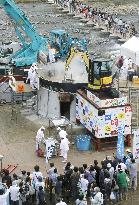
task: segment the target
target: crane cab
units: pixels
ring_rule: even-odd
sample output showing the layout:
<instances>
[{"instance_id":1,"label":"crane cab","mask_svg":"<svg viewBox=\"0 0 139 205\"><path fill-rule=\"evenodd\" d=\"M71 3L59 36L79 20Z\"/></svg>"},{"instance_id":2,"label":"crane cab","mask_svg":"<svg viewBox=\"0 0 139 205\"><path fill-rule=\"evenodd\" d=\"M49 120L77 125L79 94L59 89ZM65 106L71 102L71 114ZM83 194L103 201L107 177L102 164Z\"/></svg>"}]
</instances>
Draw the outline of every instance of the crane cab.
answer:
<instances>
[{"instance_id":1,"label":"crane cab","mask_svg":"<svg viewBox=\"0 0 139 205\"><path fill-rule=\"evenodd\" d=\"M97 90L107 89L111 88L112 84L112 60L108 59L98 58L100 59L95 59L91 60L90 58L89 67L89 82L88 86L90 89Z\"/></svg>"},{"instance_id":2,"label":"crane cab","mask_svg":"<svg viewBox=\"0 0 139 205\"><path fill-rule=\"evenodd\" d=\"M68 52L69 51L70 39L68 34L65 30L55 29L56 30L52 30L50 34L50 43L51 47L56 49L56 55L54 56L59 57L66 55Z\"/></svg>"}]
</instances>

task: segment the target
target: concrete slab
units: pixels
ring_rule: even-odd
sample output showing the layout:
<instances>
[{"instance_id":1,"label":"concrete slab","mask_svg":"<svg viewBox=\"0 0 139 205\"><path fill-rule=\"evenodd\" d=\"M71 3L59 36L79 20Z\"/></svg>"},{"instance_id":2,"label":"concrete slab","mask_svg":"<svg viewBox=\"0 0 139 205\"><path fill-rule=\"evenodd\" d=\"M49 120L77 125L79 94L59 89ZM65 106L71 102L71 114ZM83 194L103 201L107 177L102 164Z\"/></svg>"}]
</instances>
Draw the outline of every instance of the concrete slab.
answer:
<instances>
[{"instance_id":1,"label":"concrete slab","mask_svg":"<svg viewBox=\"0 0 139 205\"><path fill-rule=\"evenodd\" d=\"M100 37L104 38L108 38L110 34L111 33L104 30L101 30L101 32L99 34Z\"/></svg>"},{"instance_id":2,"label":"concrete slab","mask_svg":"<svg viewBox=\"0 0 139 205\"><path fill-rule=\"evenodd\" d=\"M82 23L87 23L89 21L86 19L80 19L79 21Z\"/></svg>"},{"instance_id":3,"label":"concrete slab","mask_svg":"<svg viewBox=\"0 0 139 205\"><path fill-rule=\"evenodd\" d=\"M97 31L102 31L103 29L104 28L97 27L93 27L92 30Z\"/></svg>"},{"instance_id":4,"label":"concrete slab","mask_svg":"<svg viewBox=\"0 0 139 205\"><path fill-rule=\"evenodd\" d=\"M64 10L64 8L62 7L56 7L56 9L60 10Z\"/></svg>"},{"instance_id":5,"label":"concrete slab","mask_svg":"<svg viewBox=\"0 0 139 205\"><path fill-rule=\"evenodd\" d=\"M97 25L93 22L88 21L87 24L87 26L92 27L96 26Z\"/></svg>"},{"instance_id":6,"label":"concrete slab","mask_svg":"<svg viewBox=\"0 0 139 205\"><path fill-rule=\"evenodd\" d=\"M74 13L68 13L67 16L72 17L76 16L75 15Z\"/></svg>"},{"instance_id":7,"label":"concrete slab","mask_svg":"<svg viewBox=\"0 0 139 205\"><path fill-rule=\"evenodd\" d=\"M82 15L75 15L73 18L78 20L81 19L82 19Z\"/></svg>"},{"instance_id":8,"label":"concrete slab","mask_svg":"<svg viewBox=\"0 0 139 205\"><path fill-rule=\"evenodd\" d=\"M126 39L123 39L121 38L117 40L118 43L123 44L126 42Z\"/></svg>"},{"instance_id":9,"label":"concrete slab","mask_svg":"<svg viewBox=\"0 0 139 205\"><path fill-rule=\"evenodd\" d=\"M105 35L110 35L111 33L111 32L103 30L100 32Z\"/></svg>"},{"instance_id":10,"label":"concrete slab","mask_svg":"<svg viewBox=\"0 0 139 205\"><path fill-rule=\"evenodd\" d=\"M110 34L110 36L109 37L113 39L120 39L120 37L119 36L114 34Z\"/></svg>"},{"instance_id":11,"label":"concrete slab","mask_svg":"<svg viewBox=\"0 0 139 205\"><path fill-rule=\"evenodd\" d=\"M64 8L61 12L64 14L68 14L69 12L69 10L65 9Z\"/></svg>"}]
</instances>

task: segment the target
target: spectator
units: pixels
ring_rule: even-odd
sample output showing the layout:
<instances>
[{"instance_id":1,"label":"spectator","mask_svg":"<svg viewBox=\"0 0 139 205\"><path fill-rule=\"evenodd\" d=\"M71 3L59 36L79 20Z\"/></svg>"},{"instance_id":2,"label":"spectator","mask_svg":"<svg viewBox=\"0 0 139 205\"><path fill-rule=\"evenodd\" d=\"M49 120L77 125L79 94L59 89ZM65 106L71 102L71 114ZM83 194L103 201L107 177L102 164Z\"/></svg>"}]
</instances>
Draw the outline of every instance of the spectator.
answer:
<instances>
[{"instance_id":1,"label":"spectator","mask_svg":"<svg viewBox=\"0 0 139 205\"><path fill-rule=\"evenodd\" d=\"M10 186L10 190L9 188L11 203L13 205L19 205L19 185L18 187L15 181L13 181L12 184L12 186Z\"/></svg>"},{"instance_id":2,"label":"spectator","mask_svg":"<svg viewBox=\"0 0 139 205\"><path fill-rule=\"evenodd\" d=\"M77 199L78 193L78 187L77 187L79 180L79 176L78 167L74 167L73 174L72 172L71 179L71 195L74 201Z\"/></svg>"},{"instance_id":3,"label":"spectator","mask_svg":"<svg viewBox=\"0 0 139 205\"><path fill-rule=\"evenodd\" d=\"M119 159L119 161L116 167L116 169L117 173L119 168L120 169L124 172L128 169L127 168L125 164L123 163L121 159Z\"/></svg>"},{"instance_id":4,"label":"spectator","mask_svg":"<svg viewBox=\"0 0 139 205\"><path fill-rule=\"evenodd\" d=\"M76 205L87 205L87 201L85 200L83 195L79 195L78 199L76 201Z\"/></svg>"},{"instance_id":5,"label":"spectator","mask_svg":"<svg viewBox=\"0 0 139 205\"><path fill-rule=\"evenodd\" d=\"M40 176L39 175L37 179L39 180L35 183L36 197L37 203L39 200L38 196L39 188L40 186L44 188L43 189L44 191L45 183L43 182L43 178Z\"/></svg>"},{"instance_id":6,"label":"spectator","mask_svg":"<svg viewBox=\"0 0 139 205\"><path fill-rule=\"evenodd\" d=\"M91 197L91 205L102 205L103 203L103 195L100 191L100 188L99 187L95 187L94 190L94 197Z\"/></svg>"},{"instance_id":7,"label":"spectator","mask_svg":"<svg viewBox=\"0 0 139 205\"><path fill-rule=\"evenodd\" d=\"M135 159L131 159L131 162L129 166L129 172L130 178L131 188L134 190L136 190L137 186L137 165L135 161Z\"/></svg>"},{"instance_id":8,"label":"spectator","mask_svg":"<svg viewBox=\"0 0 139 205\"><path fill-rule=\"evenodd\" d=\"M42 186L40 186L38 192L38 204L41 205L45 205L46 203L45 199L45 195L44 190Z\"/></svg>"},{"instance_id":9,"label":"spectator","mask_svg":"<svg viewBox=\"0 0 139 205\"><path fill-rule=\"evenodd\" d=\"M71 172L72 174L74 166L69 162L67 162L66 166L64 168L64 173L69 172Z\"/></svg>"},{"instance_id":10,"label":"spectator","mask_svg":"<svg viewBox=\"0 0 139 205\"><path fill-rule=\"evenodd\" d=\"M4 172L4 176L2 178L2 183L5 183L6 184L8 188L12 185L12 180L10 175L9 177L9 170L5 169Z\"/></svg>"},{"instance_id":11,"label":"spectator","mask_svg":"<svg viewBox=\"0 0 139 205\"><path fill-rule=\"evenodd\" d=\"M99 186L102 191L104 188L104 183L105 175L104 170L105 168L103 160L101 163L102 167L99 173Z\"/></svg>"},{"instance_id":12,"label":"spectator","mask_svg":"<svg viewBox=\"0 0 139 205\"><path fill-rule=\"evenodd\" d=\"M39 167L37 164L34 168L34 171L32 175L32 182L34 185L35 188L35 184L38 182L38 178L39 176L43 178L43 176L41 172L39 171Z\"/></svg>"},{"instance_id":13,"label":"spectator","mask_svg":"<svg viewBox=\"0 0 139 205\"><path fill-rule=\"evenodd\" d=\"M55 172L54 171L55 168L54 163L50 163L50 168L47 172L49 178L50 177L51 179L51 175Z\"/></svg>"},{"instance_id":14,"label":"spectator","mask_svg":"<svg viewBox=\"0 0 139 205\"><path fill-rule=\"evenodd\" d=\"M58 175L55 188L56 198L61 197L62 197L62 178L63 177L59 176ZM69 183L69 185L70 185L70 184Z\"/></svg>"},{"instance_id":15,"label":"spectator","mask_svg":"<svg viewBox=\"0 0 139 205\"><path fill-rule=\"evenodd\" d=\"M12 182L14 182L14 180L17 185L18 186L21 181L21 179L19 179L17 175L14 173L13 175Z\"/></svg>"},{"instance_id":16,"label":"spectator","mask_svg":"<svg viewBox=\"0 0 139 205\"><path fill-rule=\"evenodd\" d=\"M121 201L124 197L124 199L127 199L127 193L128 189L127 176L125 172L124 173L122 169L120 169L118 170L117 179L117 183L119 187L119 192Z\"/></svg>"},{"instance_id":17,"label":"spectator","mask_svg":"<svg viewBox=\"0 0 139 205\"><path fill-rule=\"evenodd\" d=\"M124 59L122 55L118 60L117 65L118 68L121 69L123 65Z\"/></svg>"},{"instance_id":18,"label":"spectator","mask_svg":"<svg viewBox=\"0 0 139 205\"><path fill-rule=\"evenodd\" d=\"M19 205L26 205L26 191L22 188L20 188L19 191Z\"/></svg>"},{"instance_id":19,"label":"spectator","mask_svg":"<svg viewBox=\"0 0 139 205\"><path fill-rule=\"evenodd\" d=\"M57 199L58 204L57 202L56 205L67 205L65 202L64 203L60 197L59 199Z\"/></svg>"},{"instance_id":20,"label":"spectator","mask_svg":"<svg viewBox=\"0 0 139 205\"><path fill-rule=\"evenodd\" d=\"M126 157L128 160L128 158L132 159L133 157L133 155L130 149L126 149L126 153L127 153ZM128 63L129 65L129 62Z\"/></svg>"},{"instance_id":21,"label":"spectator","mask_svg":"<svg viewBox=\"0 0 139 205\"><path fill-rule=\"evenodd\" d=\"M57 183L57 179L58 173L57 175L57 170L55 167L54 171L50 176L49 181L50 195L50 199L52 199L52 195L53 189L55 192L56 181Z\"/></svg>"},{"instance_id":22,"label":"spectator","mask_svg":"<svg viewBox=\"0 0 139 205\"><path fill-rule=\"evenodd\" d=\"M128 69L131 70L133 69L133 62L131 58L129 58L128 61L128 65L129 65Z\"/></svg>"},{"instance_id":23,"label":"spectator","mask_svg":"<svg viewBox=\"0 0 139 205\"><path fill-rule=\"evenodd\" d=\"M111 167L113 166L109 163L108 162L107 166L110 176L111 182L113 179L114 171L114 167Z\"/></svg>"},{"instance_id":24,"label":"spectator","mask_svg":"<svg viewBox=\"0 0 139 205\"><path fill-rule=\"evenodd\" d=\"M114 167L114 170L116 170L116 167L118 163L118 160L116 156L113 156L114 158L112 162L112 166Z\"/></svg>"},{"instance_id":25,"label":"spectator","mask_svg":"<svg viewBox=\"0 0 139 205\"><path fill-rule=\"evenodd\" d=\"M73 0L70 0L68 1L69 5L69 12L72 13L73 11Z\"/></svg>"},{"instance_id":26,"label":"spectator","mask_svg":"<svg viewBox=\"0 0 139 205\"><path fill-rule=\"evenodd\" d=\"M108 173L106 174L104 175L106 175L104 181L104 187L105 199L106 201L110 199L111 190L112 184L111 177L110 179L110 174Z\"/></svg>"},{"instance_id":27,"label":"spectator","mask_svg":"<svg viewBox=\"0 0 139 205\"><path fill-rule=\"evenodd\" d=\"M86 197L88 188L89 181L88 183L87 177L85 174L84 177L82 177L79 181L79 187L81 191L81 194L85 196L83 197Z\"/></svg>"},{"instance_id":28,"label":"spectator","mask_svg":"<svg viewBox=\"0 0 139 205\"><path fill-rule=\"evenodd\" d=\"M26 180L27 175L25 170L21 171L21 174L20 179L25 182Z\"/></svg>"},{"instance_id":29,"label":"spectator","mask_svg":"<svg viewBox=\"0 0 139 205\"><path fill-rule=\"evenodd\" d=\"M24 185L25 187L25 189L27 193L26 194L27 203L32 203L33 204L35 200L35 188L32 186L31 179L28 175L27 177Z\"/></svg>"},{"instance_id":30,"label":"spectator","mask_svg":"<svg viewBox=\"0 0 139 205\"><path fill-rule=\"evenodd\" d=\"M96 171L96 175L95 179L96 177L96 183L98 187L99 185L99 179L100 167L98 165L98 161L96 160L94 160L94 168Z\"/></svg>"}]
</instances>

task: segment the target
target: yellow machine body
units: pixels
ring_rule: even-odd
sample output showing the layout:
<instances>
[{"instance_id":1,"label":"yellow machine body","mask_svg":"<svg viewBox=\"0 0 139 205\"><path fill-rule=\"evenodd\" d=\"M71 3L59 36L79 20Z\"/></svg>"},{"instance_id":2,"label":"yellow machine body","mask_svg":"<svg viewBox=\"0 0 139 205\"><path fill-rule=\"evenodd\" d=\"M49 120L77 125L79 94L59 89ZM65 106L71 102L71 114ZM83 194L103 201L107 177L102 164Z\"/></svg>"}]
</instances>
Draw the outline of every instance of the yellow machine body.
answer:
<instances>
[{"instance_id":1,"label":"yellow machine body","mask_svg":"<svg viewBox=\"0 0 139 205\"><path fill-rule=\"evenodd\" d=\"M80 51L77 49L73 48L72 47L68 57L66 61L65 68L65 70L68 70L70 66L70 64L74 56L80 55L82 58L86 66L86 69L88 73L88 88L92 89L93 90L98 90L111 88L112 84L112 75L111 68L112 70L111 64L111 60L107 59L97 59L91 60L87 52Z\"/></svg>"}]
</instances>

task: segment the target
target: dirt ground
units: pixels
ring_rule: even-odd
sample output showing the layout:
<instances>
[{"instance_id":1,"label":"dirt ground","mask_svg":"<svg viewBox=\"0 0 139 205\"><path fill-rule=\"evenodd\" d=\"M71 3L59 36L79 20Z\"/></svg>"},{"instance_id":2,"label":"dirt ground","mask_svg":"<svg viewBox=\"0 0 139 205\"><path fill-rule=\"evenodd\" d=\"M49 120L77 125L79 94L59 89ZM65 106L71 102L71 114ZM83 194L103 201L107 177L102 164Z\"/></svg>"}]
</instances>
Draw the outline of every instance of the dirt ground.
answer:
<instances>
[{"instance_id":1,"label":"dirt ground","mask_svg":"<svg viewBox=\"0 0 139 205\"><path fill-rule=\"evenodd\" d=\"M23 116L20 113L18 109L17 110L17 124L15 119L12 120L12 109L11 105L2 105L4 106L0 106L0 125L1 129L0 136L0 142L1 146L0 150L0 154L4 155L3 163L3 167L5 167L9 164L14 164L14 165L18 164L17 169L14 171L18 173L24 169L29 171L33 171L33 169L34 165L38 164L40 167L42 172L46 175L46 169L50 166L48 165L46 166L44 158L39 158L36 156L35 149L35 139L36 133L40 125L32 122L28 120ZM88 165L92 163L94 159L96 159L100 161L103 160L106 155L112 155L113 151L100 152L98 155L98 153L93 151L85 152L80 152L76 150L76 148L71 146L70 152L69 153L68 160L72 162L73 165L81 165L85 162L89 163L88 164ZM50 160L55 163L58 168L59 172L62 173L63 167L62 159L60 158L54 158ZM46 130L46 139L48 135Z\"/></svg>"}]
</instances>

